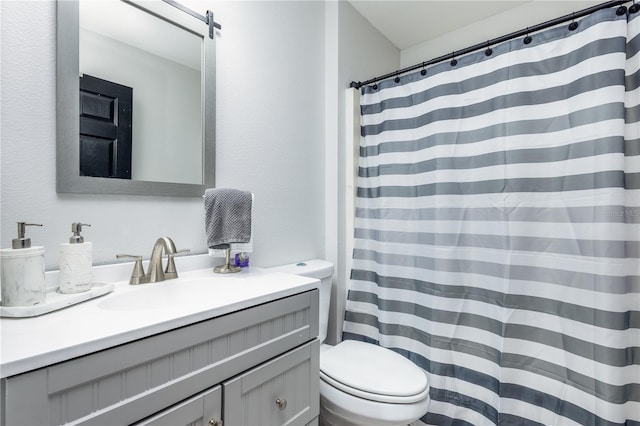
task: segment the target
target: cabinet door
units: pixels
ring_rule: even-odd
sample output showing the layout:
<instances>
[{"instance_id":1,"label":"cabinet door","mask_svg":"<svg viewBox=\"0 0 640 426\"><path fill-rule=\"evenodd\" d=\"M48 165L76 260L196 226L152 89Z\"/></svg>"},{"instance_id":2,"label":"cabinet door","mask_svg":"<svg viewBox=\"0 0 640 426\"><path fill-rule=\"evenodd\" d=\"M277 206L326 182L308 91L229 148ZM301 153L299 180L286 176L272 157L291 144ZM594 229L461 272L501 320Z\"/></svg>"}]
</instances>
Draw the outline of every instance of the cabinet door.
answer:
<instances>
[{"instance_id":1,"label":"cabinet door","mask_svg":"<svg viewBox=\"0 0 640 426\"><path fill-rule=\"evenodd\" d=\"M222 426L221 418L222 406L222 389L220 385L175 405L134 425L135 426Z\"/></svg>"},{"instance_id":2,"label":"cabinet door","mask_svg":"<svg viewBox=\"0 0 640 426\"><path fill-rule=\"evenodd\" d=\"M290 425L306 425L319 415L319 341L316 339L232 379L223 383L224 395L223 413L225 426Z\"/></svg>"}]
</instances>

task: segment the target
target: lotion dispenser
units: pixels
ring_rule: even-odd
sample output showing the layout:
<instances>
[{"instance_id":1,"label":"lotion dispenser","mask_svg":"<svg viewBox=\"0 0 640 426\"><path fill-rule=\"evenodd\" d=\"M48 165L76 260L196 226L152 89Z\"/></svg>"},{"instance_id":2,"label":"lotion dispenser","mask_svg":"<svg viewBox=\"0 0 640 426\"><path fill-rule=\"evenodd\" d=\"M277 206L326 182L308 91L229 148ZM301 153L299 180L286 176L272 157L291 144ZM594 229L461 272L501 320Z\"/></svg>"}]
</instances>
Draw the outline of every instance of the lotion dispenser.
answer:
<instances>
[{"instance_id":1,"label":"lotion dispenser","mask_svg":"<svg viewBox=\"0 0 640 426\"><path fill-rule=\"evenodd\" d=\"M92 242L84 242L84 238L81 234L83 226L92 226L88 224L78 223L73 223L71 229L73 234L69 239L69 243L62 243L60 246L60 263L59 286L58 291L61 293L77 293L90 290L92 283Z\"/></svg>"},{"instance_id":2,"label":"lotion dispenser","mask_svg":"<svg viewBox=\"0 0 640 426\"><path fill-rule=\"evenodd\" d=\"M39 224L18 222L18 237L12 240L12 248L0 250L0 281L2 305L6 307L23 307L44 304L46 295L45 277L44 246L31 246L31 239L25 237L25 227L30 226L43 226Z\"/></svg>"}]
</instances>

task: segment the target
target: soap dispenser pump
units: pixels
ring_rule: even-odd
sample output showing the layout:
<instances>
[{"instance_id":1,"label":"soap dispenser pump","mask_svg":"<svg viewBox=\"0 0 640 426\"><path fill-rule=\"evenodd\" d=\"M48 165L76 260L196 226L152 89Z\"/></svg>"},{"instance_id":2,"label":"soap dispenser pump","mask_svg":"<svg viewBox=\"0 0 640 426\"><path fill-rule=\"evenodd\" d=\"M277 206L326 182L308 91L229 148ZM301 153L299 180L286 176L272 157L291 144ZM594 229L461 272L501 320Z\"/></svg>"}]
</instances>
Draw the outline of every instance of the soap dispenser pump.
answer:
<instances>
[{"instance_id":1,"label":"soap dispenser pump","mask_svg":"<svg viewBox=\"0 0 640 426\"><path fill-rule=\"evenodd\" d=\"M12 249L18 249L31 248L31 239L25 237L26 231L26 226L38 226L42 227L42 224L36 224L21 222L17 222L18 236L12 240Z\"/></svg>"},{"instance_id":2,"label":"soap dispenser pump","mask_svg":"<svg viewBox=\"0 0 640 426\"><path fill-rule=\"evenodd\" d=\"M44 304L46 296L44 252L44 246L31 246L31 239L25 236L27 226L41 226L43 225L23 222L17 222L18 236L12 240L12 248L0 250L0 279L2 306L7 307L23 307Z\"/></svg>"},{"instance_id":3,"label":"soap dispenser pump","mask_svg":"<svg viewBox=\"0 0 640 426\"><path fill-rule=\"evenodd\" d=\"M59 286L58 291L61 293L77 293L90 290L92 283L92 243L84 241L84 237L81 234L83 226L91 226L91 225L77 222L71 225L72 236L69 239L69 243L62 243L60 246L60 263Z\"/></svg>"}]
</instances>

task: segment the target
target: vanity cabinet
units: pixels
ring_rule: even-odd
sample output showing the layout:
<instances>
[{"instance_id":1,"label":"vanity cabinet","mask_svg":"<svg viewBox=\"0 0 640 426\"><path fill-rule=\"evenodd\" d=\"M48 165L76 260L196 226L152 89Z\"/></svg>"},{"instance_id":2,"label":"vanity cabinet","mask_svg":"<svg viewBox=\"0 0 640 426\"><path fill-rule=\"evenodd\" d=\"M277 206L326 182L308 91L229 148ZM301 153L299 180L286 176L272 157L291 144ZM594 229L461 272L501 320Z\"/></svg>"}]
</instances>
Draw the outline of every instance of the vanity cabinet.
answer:
<instances>
[{"instance_id":1,"label":"vanity cabinet","mask_svg":"<svg viewBox=\"0 0 640 426\"><path fill-rule=\"evenodd\" d=\"M35 425L195 425L226 426L245 425L316 424L319 413L319 388L318 290L312 290L239 311L202 321L111 348L11 377L2 380L2 426Z\"/></svg>"}]
</instances>

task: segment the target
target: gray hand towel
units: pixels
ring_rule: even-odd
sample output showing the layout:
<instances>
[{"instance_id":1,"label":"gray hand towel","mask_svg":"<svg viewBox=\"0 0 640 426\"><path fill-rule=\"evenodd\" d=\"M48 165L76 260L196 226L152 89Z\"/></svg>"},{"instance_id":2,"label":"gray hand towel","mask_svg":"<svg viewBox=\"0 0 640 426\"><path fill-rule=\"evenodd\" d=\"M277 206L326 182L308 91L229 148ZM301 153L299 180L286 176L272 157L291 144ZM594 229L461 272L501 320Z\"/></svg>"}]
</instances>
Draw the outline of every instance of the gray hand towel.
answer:
<instances>
[{"instance_id":1,"label":"gray hand towel","mask_svg":"<svg viewBox=\"0 0 640 426\"><path fill-rule=\"evenodd\" d=\"M205 222L208 247L214 249L226 249L230 243L246 243L250 241L251 237L251 218L252 196L251 192L232 189L206 189L204 196Z\"/></svg>"}]
</instances>

